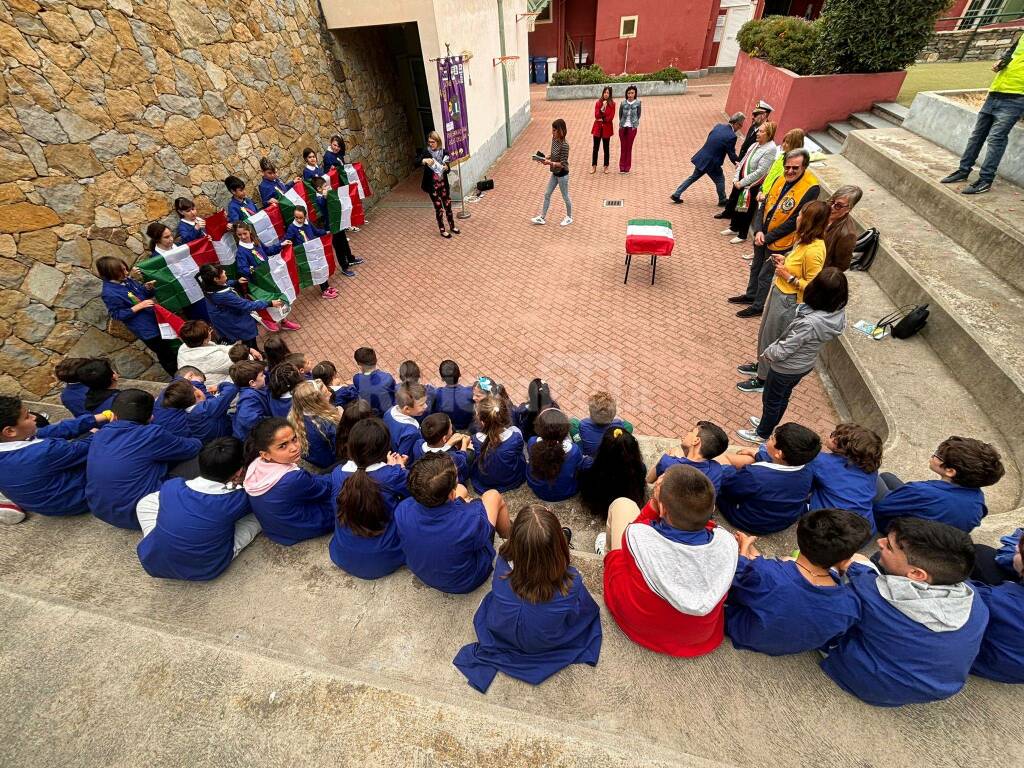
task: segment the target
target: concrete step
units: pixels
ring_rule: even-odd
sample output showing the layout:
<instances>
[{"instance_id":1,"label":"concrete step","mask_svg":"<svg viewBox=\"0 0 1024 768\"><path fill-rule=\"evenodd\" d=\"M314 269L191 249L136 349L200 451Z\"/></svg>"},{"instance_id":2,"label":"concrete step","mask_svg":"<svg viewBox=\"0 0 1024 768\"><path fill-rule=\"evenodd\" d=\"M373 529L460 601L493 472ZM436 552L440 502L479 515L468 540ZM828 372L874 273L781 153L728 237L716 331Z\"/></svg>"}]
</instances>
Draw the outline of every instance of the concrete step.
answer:
<instances>
[{"instance_id":1,"label":"concrete step","mask_svg":"<svg viewBox=\"0 0 1024 768\"><path fill-rule=\"evenodd\" d=\"M836 121L828 123L827 128L827 132L840 143L844 142L851 132L857 129L856 125L849 121Z\"/></svg>"},{"instance_id":2,"label":"concrete step","mask_svg":"<svg viewBox=\"0 0 1024 768\"><path fill-rule=\"evenodd\" d=\"M940 185L939 180L957 167L959 159L946 150L904 129L891 128L871 131L856 131L849 136L843 151L847 158L896 198L976 257L984 265L1019 290L1024 290L1024 190L1000 179L987 194L971 196L959 194L964 184Z\"/></svg>"},{"instance_id":3,"label":"concrete step","mask_svg":"<svg viewBox=\"0 0 1024 768\"><path fill-rule=\"evenodd\" d=\"M900 126L909 114L909 109L901 104L894 102L877 102L873 104L871 112L881 118L886 120L893 125Z\"/></svg>"},{"instance_id":4,"label":"concrete step","mask_svg":"<svg viewBox=\"0 0 1024 768\"><path fill-rule=\"evenodd\" d=\"M835 764L929 766L996 762L1005 747L991 733L1014 733L1019 717L1016 688L972 678L962 694L931 706L884 710L862 705L830 683L819 671L817 653L777 658L734 650L728 642L708 656L684 661L650 653L629 642L603 612L604 643L598 668L572 666L537 688L499 675L486 696L473 691L450 662L461 646L473 640L472 618L487 585L467 596L446 595L427 588L404 569L375 583L353 579L329 562L326 537L285 548L258 537L219 579L201 584L151 579L140 570L134 551L138 535L89 518L33 518L0 535L0 637L7 692L0 719L7 735L0 745L0 762L9 766L115 764L125 766L180 765L181 754L195 754L201 764L314 764L327 758L339 766L479 766L499 761L504 766L693 766L769 764L781 768L818 764L823 753ZM574 558L596 600L602 603L600 574L591 558ZM929 740L919 738L921 721L931 724ZM146 750L137 749L137 733L146 733Z\"/></svg>"},{"instance_id":5,"label":"concrete step","mask_svg":"<svg viewBox=\"0 0 1024 768\"><path fill-rule=\"evenodd\" d=\"M892 127L893 123L886 119L877 115L872 112L859 112L850 115L850 121L857 129L875 129Z\"/></svg>"},{"instance_id":6,"label":"concrete step","mask_svg":"<svg viewBox=\"0 0 1024 768\"><path fill-rule=\"evenodd\" d=\"M827 154L839 154L842 149L843 141L835 138L831 133L824 131L812 131L807 136L823 149Z\"/></svg>"},{"instance_id":7,"label":"concrete step","mask_svg":"<svg viewBox=\"0 0 1024 768\"><path fill-rule=\"evenodd\" d=\"M931 315L921 335L1007 437L1006 443L1019 466L1024 466L1024 442L1017 437L1024 428L1024 349L1020 341L1024 336L1024 293L982 264L977 258L933 225L921 221L915 212L845 157L837 156L812 166L827 193L843 184L854 184L864 189L864 197L851 215L861 228L877 227L881 233L880 246L870 274L896 305L929 303ZM1006 480L1000 483L1000 491L1007 489Z\"/></svg>"}]
</instances>

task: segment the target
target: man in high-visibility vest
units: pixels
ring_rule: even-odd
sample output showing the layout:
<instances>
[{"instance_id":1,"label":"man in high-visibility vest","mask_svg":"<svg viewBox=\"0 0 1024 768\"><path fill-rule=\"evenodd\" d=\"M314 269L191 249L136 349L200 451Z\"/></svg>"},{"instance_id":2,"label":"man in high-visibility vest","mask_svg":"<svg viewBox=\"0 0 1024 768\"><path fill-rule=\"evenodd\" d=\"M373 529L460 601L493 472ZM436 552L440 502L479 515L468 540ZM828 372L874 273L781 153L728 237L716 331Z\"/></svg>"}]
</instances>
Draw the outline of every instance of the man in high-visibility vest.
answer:
<instances>
[{"instance_id":1,"label":"man in high-visibility vest","mask_svg":"<svg viewBox=\"0 0 1024 768\"><path fill-rule=\"evenodd\" d=\"M980 194L990 190L1007 144L1010 131L1024 115L1024 35L1020 35L1014 47L1010 47L993 67L997 74L993 81L987 98L979 112L974 129L962 156L959 168L941 180L942 184L967 180L984 142L988 139L988 149L981 167L978 180L961 190L962 194Z\"/></svg>"}]
</instances>

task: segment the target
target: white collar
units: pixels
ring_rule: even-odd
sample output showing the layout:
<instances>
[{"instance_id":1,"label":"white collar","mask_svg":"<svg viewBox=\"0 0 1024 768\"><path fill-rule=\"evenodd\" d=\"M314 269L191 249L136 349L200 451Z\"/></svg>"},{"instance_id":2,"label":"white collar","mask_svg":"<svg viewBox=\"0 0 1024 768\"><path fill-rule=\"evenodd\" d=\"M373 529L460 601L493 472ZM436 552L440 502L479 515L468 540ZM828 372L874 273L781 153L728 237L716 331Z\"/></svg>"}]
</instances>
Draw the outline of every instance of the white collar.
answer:
<instances>
[{"instance_id":1,"label":"white collar","mask_svg":"<svg viewBox=\"0 0 1024 768\"><path fill-rule=\"evenodd\" d=\"M239 247L243 247L251 250L255 249L255 242L251 241L247 243L240 242L238 243Z\"/></svg>"},{"instance_id":2,"label":"white collar","mask_svg":"<svg viewBox=\"0 0 1024 768\"><path fill-rule=\"evenodd\" d=\"M521 433L517 427L511 426L504 430L499 437L501 442L508 440L515 433ZM479 442L486 442L487 437L482 431L475 434Z\"/></svg>"},{"instance_id":3,"label":"white collar","mask_svg":"<svg viewBox=\"0 0 1024 768\"><path fill-rule=\"evenodd\" d=\"M355 473L359 468L353 460L348 460L341 468L342 473ZM384 462L379 462L370 465L365 468L366 473L375 471L388 465Z\"/></svg>"},{"instance_id":4,"label":"white collar","mask_svg":"<svg viewBox=\"0 0 1024 768\"><path fill-rule=\"evenodd\" d=\"M806 465L797 465L795 466L785 465L769 462L755 462L750 466L759 466L778 471L787 472L792 472L801 470Z\"/></svg>"},{"instance_id":5,"label":"white collar","mask_svg":"<svg viewBox=\"0 0 1024 768\"><path fill-rule=\"evenodd\" d=\"M190 413L195 409L198 404L199 403L197 403L190 406L185 409L184 409L186 413Z\"/></svg>"},{"instance_id":6,"label":"white collar","mask_svg":"<svg viewBox=\"0 0 1024 768\"><path fill-rule=\"evenodd\" d=\"M158 245L154 247L154 251L159 254L162 255L170 254L174 249L173 247L170 249L166 249L162 248Z\"/></svg>"},{"instance_id":7,"label":"white collar","mask_svg":"<svg viewBox=\"0 0 1024 768\"><path fill-rule=\"evenodd\" d=\"M231 493L241 488L233 483L225 483L200 477L185 481L186 486L195 491L201 493L213 495L221 495Z\"/></svg>"},{"instance_id":8,"label":"white collar","mask_svg":"<svg viewBox=\"0 0 1024 768\"><path fill-rule=\"evenodd\" d=\"M280 400L291 399L292 397L292 392L288 392L284 394L279 398L276 399Z\"/></svg>"},{"instance_id":9,"label":"white collar","mask_svg":"<svg viewBox=\"0 0 1024 768\"><path fill-rule=\"evenodd\" d=\"M399 406L395 405L390 410L391 417L396 421L400 423L410 425L419 428L419 422L414 417L404 414L400 411Z\"/></svg>"},{"instance_id":10,"label":"white collar","mask_svg":"<svg viewBox=\"0 0 1024 768\"><path fill-rule=\"evenodd\" d=\"M452 446L446 444L446 445L439 447L432 447L427 444L424 440L421 445L421 450L425 453L432 453L445 452L449 450Z\"/></svg>"},{"instance_id":11,"label":"white collar","mask_svg":"<svg viewBox=\"0 0 1024 768\"><path fill-rule=\"evenodd\" d=\"M0 453L5 452L9 452L19 450L35 443L42 442L42 438L34 437L29 440L24 441L0 442Z\"/></svg>"},{"instance_id":12,"label":"white collar","mask_svg":"<svg viewBox=\"0 0 1024 768\"><path fill-rule=\"evenodd\" d=\"M305 167L307 170L316 171L320 170L319 166L313 165L308 165L308 163Z\"/></svg>"},{"instance_id":13,"label":"white collar","mask_svg":"<svg viewBox=\"0 0 1024 768\"><path fill-rule=\"evenodd\" d=\"M565 437L561 443L563 450L566 454L572 449L573 443L570 437ZM544 438L538 437L538 442L544 442Z\"/></svg>"}]
</instances>

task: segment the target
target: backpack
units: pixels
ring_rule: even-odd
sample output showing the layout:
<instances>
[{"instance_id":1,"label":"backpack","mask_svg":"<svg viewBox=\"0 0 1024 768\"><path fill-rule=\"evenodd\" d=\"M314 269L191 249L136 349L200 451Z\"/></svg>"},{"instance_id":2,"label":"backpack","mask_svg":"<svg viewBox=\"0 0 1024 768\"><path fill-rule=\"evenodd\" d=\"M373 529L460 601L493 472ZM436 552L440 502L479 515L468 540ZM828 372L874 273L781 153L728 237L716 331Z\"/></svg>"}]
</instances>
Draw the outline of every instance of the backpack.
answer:
<instances>
[{"instance_id":1,"label":"backpack","mask_svg":"<svg viewBox=\"0 0 1024 768\"><path fill-rule=\"evenodd\" d=\"M872 227L867 229L859 235L853 249L853 252L849 269L857 271L867 271L873 262L878 248L880 234L877 228Z\"/></svg>"},{"instance_id":2,"label":"backpack","mask_svg":"<svg viewBox=\"0 0 1024 768\"><path fill-rule=\"evenodd\" d=\"M922 305L905 305L890 313L877 321L876 328L881 329L890 328L893 338L906 339L915 335L926 325L929 314L928 304Z\"/></svg>"}]
</instances>

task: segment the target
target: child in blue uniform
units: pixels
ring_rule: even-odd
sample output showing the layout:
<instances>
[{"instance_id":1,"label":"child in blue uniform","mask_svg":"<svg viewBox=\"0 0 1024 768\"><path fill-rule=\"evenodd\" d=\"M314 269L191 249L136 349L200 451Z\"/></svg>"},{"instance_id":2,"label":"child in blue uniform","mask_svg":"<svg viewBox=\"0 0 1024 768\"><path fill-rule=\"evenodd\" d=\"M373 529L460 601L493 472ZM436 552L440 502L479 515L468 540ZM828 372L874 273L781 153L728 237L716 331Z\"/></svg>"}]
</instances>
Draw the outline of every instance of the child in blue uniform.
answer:
<instances>
[{"instance_id":1,"label":"child in blue uniform","mask_svg":"<svg viewBox=\"0 0 1024 768\"><path fill-rule=\"evenodd\" d=\"M593 457L597 452L605 432L610 428L620 428L632 433L634 428L632 424L616 417L617 411L617 403L610 393L604 391L600 391L593 394L588 401L589 417L581 420L574 418L570 420L572 439L578 443L585 456Z\"/></svg>"},{"instance_id":2,"label":"child in blue uniform","mask_svg":"<svg viewBox=\"0 0 1024 768\"><path fill-rule=\"evenodd\" d=\"M269 394L268 400L271 416L278 418L288 418L292 408L292 391L305 379L296 367L290 363L284 362L272 368L267 377L267 387Z\"/></svg>"},{"instance_id":3,"label":"child in blue uniform","mask_svg":"<svg viewBox=\"0 0 1024 768\"><path fill-rule=\"evenodd\" d=\"M454 429L458 431L467 429L473 420L474 414L473 388L468 386L460 385L461 371L457 363L451 359L440 362L438 373L445 386L436 388L431 407L433 413L444 413L450 418Z\"/></svg>"},{"instance_id":4,"label":"child in blue uniform","mask_svg":"<svg viewBox=\"0 0 1024 768\"><path fill-rule=\"evenodd\" d=\"M471 481L478 494L493 489L504 492L517 488L525 482L527 465L524 449L523 433L511 424L511 416L507 402L499 396L489 395L476 403L476 418L481 430L472 435L472 445L478 457L471 469Z\"/></svg>"},{"instance_id":5,"label":"child in blue uniform","mask_svg":"<svg viewBox=\"0 0 1024 768\"><path fill-rule=\"evenodd\" d=\"M451 458L441 453L432 453L422 458L409 472L408 486L411 496L397 506L394 515L407 566L424 583L440 591L455 594L470 593L483 583L491 573L495 552L492 542L495 530L504 540L509 537L510 523L507 507L500 493L488 490L479 500L470 500L466 488L457 484L457 469Z\"/></svg>"},{"instance_id":6,"label":"child in blue uniform","mask_svg":"<svg viewBox=\"0 0 1024 768\"><path fill-rule=\"evenodd\" d=\"M85 401L89 388L79 380L78 370L84 363L88 362L89 358L64 358L57 363L54 368L54 377L64 384L60 396L61 404L76 417L90 412L85 408Z\"/></svg>"},{"instance_id":7,"label":"child in blue uniform","mask_svg":"<svg viewBox=\"0 0 1024 768\"><path fill-rule=\"evenodd\" d=\"M352 384L359 399L367 400L378 416L383 416L394 404L396 385L394 378L389 374L383 371L377 370L377 357L375 351L368 347L361 347L354 352L354 360L360 371L353 376Z\"/></svg>"},{"instance_id":8,"label":"child in blue uniform","mask_svg":"<svg viewBox=\"0 0 1024 768\"><path fill-rule=\"evenodd\" d=\"M174 202L175 210L179 217L179 222L176 235L177 241L182 245L207 236L204 219L198 216L195 204L192 199L184 197L177 197Z\"/></svg>"},{"instance_id":9,"label":"child in blue uniform","mask_svg":"<svg viewBox=\"0 0 1024 768\"><path fill-rule=\"evenodd\" d=\"M318 164L316 151L309 147L302 148L302 157L305 164L303 169L302 176L305 181L310 181L314 178L323 175L324 172Z\"/></svg>"},{"instance_id":10,"label":"child in blue uniform","mask_svg":"<svg viewBox=\"0 0 1024 768\"><path fill-rule=\"evenodd\" d=\"M316 227L307 221L305 206L295 206L292 223L286 228L285 237L287 241L300 245L308 241L323 237L327 232ZM329 285L327 280L318 285L323 299L333 299L338 297L338 291Z\"/></svg>"},{"instance_id":11,"label":"child in blue uniform","mask_svg":"<svg viewBox=\"0 0 1024 768\"><path fill-rule=\"evenodd\" d=\"M262 179L258 186L258 191L261 199L261 203L264 208L276 199L278 193L283 195L293 188L294 183L301 181L298 176L293 182L285 183L279 179L275 164L265 157L260 159L259 167L262 175Z\"/></svg>"},{"instance_id":12,"label":"child in blue uniform","mask_svg":"<svg viewBox=\"0 0 1024 768\"><path fill-rule=\"evenodd\" d=\"M415 440L410 458L410 463L417 461L425 455L440 452L450 456L456 464L459 483L465 484L475 455L468 436L454 433L451 420L445 413L434 413L425 418L420 429L421 439Z\"/></svg>"},{"instance_id":13,"label":"child in blue uniform","mask_svg":"<svg viewBox=\"0 0 1024 768\"><path fill-rule=\"evenodd\" d=\"M570 664L581 663L596 666L600 653L602 634L599 608L587 590L579 572L571 566L568 543L556 516L541 504L530 504L519 511L512 525L509 539L501 546L492 580L492 589L483 599L473 620L478 642L462 647L453 662L476 690L486 693L498 671L533 685L539 684Z\"/></svg>"},{"instance_id":14,"label":"child in blue uniform","mask_svg":"<svg viewBox=\"0 0 1024 768\"><path fill-rule=\"evenodd\" d=\"M422 375L418 364L412 360L405 360L400 365L397 372L397 382L400 385L411 384L422 384L421 379ZM421 424L423 420L430 413L436 390L434 386L427 384L423 384L425 392L425 397L426 411L416 415L417 422Z\"/></svg>"},{"instance_id":15,"label":"child in blue uniform","mask_svg":"<svg viewBox=\"0 0 1024 768\"><path fill-rule=\"evenodd\" d=\"M422 385L414 382L414 384L403 384L396 390L396 404L385 413L384 420L390 432L392 450L407 457L412 455L414 445L420 437L420 425L417 417L426 413L428 409L426 388Z\"/></svg>"},{"instance_id":16,"label":"child in blue uniform","mask_svg":"<svg viewBox=\"0 0 1024 768\"><path fill-rule=\"evenodd\" d=\"M232 435L243 442L255 426L271 415L268 396L265 384L265 368L261 362L246 360L234 364L229 372L232 382L238 388L239 393L235 412L232 419Z\"/></svg>"},{"instance_id":17,"label":"child in blue uniform","mask_svg":"<svg viewBox=\"0 0 1024 768\"><path fill-rule=\"evenodd\" d=\"M636 438L622 427L613 427L604 433L601 443L590 467L581 473L579 480L580 495L584 508L602 522L606 519L610 505L618 498L627 498L636 504L638 509L643 508L646 502L647 485L646 481L647 469Z\"/></svg>"},{"instance_id":18,"label":"child in blue uniform","mask_svg":"<svg viewBox=\"0 0 1024 768\"><path fill-rule=\"evenodd\" d=\"M251 511L248 497L240 485L243 463L242 442L230 437L222 437L212 441L202 449L198 457L199 477L189 480L174 478L165 481L158 491L143 497L137 505L137 516L144 536L136 548L143 569L152 577L200 581L210 580L222 574L231 562L259 533L260 525Z\"/></svg>"},{"instance_id":19,"label":"child in blue uniform","mask_svg":"<svg viewBox=\"0 0 1024 768\"><path fill-rule=\"evenodd\" d=\"M154 409L153 423L161 425L173 434L182 437L193 437L205 444L216 438L232 435L232 424L228 411L239 389L229 381L220 385L216 395L209 395L194 386L189 381L179 380L171 383L164 391L161 406Z\"/></svg>"},{"instance_id":20,"label":"child in blue uniform","mask_svg":"<svg viewBox=\"0 0 1024 768\"><path fill-rule=\"evenodd\" d=\"M1011 569L1016 580L1000 580L990 584L975 581L969 582L977 595L989 609L989 620L978 655L971 669L971 674L1000 682L1024 684L1024 646L1021 641L1024 636L1024 555L1024 538L1018 538Z\"/></svg>"},{"instance_id":21,"label":"child in blue uniform","mask_svg":"<svg viewBox=\"0 0 1024 768\"><path fill-rule=\"evenodd\" d=\"M529 383L527 401L512 409L512 424L520 429L525 441L536 435L534 428L534 422L541 412L549 408L560 408L552 396L548 382L540 378L534 378Z\"/></svg>"},{"instance_id":22,"label":"child in blue uniform","mask_svg":"<svg viewBox=\"0 0 1024 768\"><path fill-rule=\"evenodd\" d=\"M258 212L256 204L246 194L245 183L238 177L231 175L223 180L231 196L226 209L228 221L233 223Z\"/></svg>"},{"instance_id":23,"label":"child in blue uniform","mask_svg":"<svg viewBox=\"0 0 1024 768\"><path fill-rule=\"evenodd\" d=\"M872 508L883 451L882 439L872 430L853 423L843 423L837 425L833 431L825 440L825 449L809 464L813 474L810 510L829 508L842 509L857 513L869 521L875 531L875 523Z\"/></svg>"},{"instance_id":24,"label":"child in blue uniform","mask_svg":"<svg viewBox=\"0 0 1024 768\"><path fill-rule=\"evenodd\" d=\"M653 484L668 468L677 464L692 466L706 475L714 487L716 495L720 492L722 480L726 472L726 466L716 461L717 457L723 454L728 447L728 436L722 428L710 421L700 421L680 440L680 447L664 454L655 466L648 474L647 481Z\"/></svg>"},{"instance_id":25,"label":"child in blue uniform","mask_svg":"<svg viewBox=\"0 0 1024 768\"><path fill-rule=\"evenodd\" d=\"M874 515L878 530L883 533L895 518L910 516L945 523L968 533L979 525L988 512L981 488L994 484L1006 473L999 452L991 445L972 438L952 436L940 444L929 460L929 469L941 479L904 483L891 473L881 473L880 482L881 498L874 502Z\"/></svg>"},{"instance_id":26,"label":"child in blue uniform","mask_svg":"<svg viewBox=\"0 0 1024 768\"><path fill-rule=\"evenodd\" d=\"M389 451L390 437L387 428L379 418L369 417L354 424L348 437L346 455L350 458L332 471L333 497L337 499L337 513L334 534L329 547L331 559L339 567L358 578L375 579L393 572L406 563L394 517L395 506L408 495L405 458Z\"/></svg>"},{"instance_id":27,"label":"child in blue uniform","mask_svg":"<svg viewBox=\"0 0 1024 768\"><path fill-rule=\"evenodd\" d=\"M802 516L797 526L798 558L763 558L754 545L756 538L739 532L740 555L736 572L726 605L726 633L732 640L734 647L774 655L794 654L823 647L842 634L860 618L859 600L852 589L840 581L853 556L871 537L870 523L856 513L835 509L820 509Z\"/></svg>"},{"instance_id":28,"label":"child in blue uniform","mask_svg":"<svg viewBox=\"0 0 1024 768\"><path fill-rule=\"evenodd\" d=\"M81 514L89 511L86 499L86 464L91 438L75 439L108 422L109 414L87 414L38 429L36 419L18 398L0 395L0 492L24 511L47 515L66 515Z\"/></svg>"},{"instance_id":29,"label":"child in blue uniform","mask_svg":"<svg viewBox=\"0 0 1024 768\"><path fill-rule=\"evenodd\" d=\"M337 167L339 172L344 170L344 157L346 153L346 145L343 139L340 135L332 135L330 138L329 148L324 152L322 165L324 174L328 173L332 167Z\"/></svg>"},{"instance_id":30,"label":"child in blue uniform","mask_svg":"<svg viewBox=\"0 0 1024 768\"><path fill-rule=\"evenodd\" d=\"M86 389L85 395L82 401L84 412L91 413L98 413L110 409L114 398L121 391L115 388L119 377L107 359L93 358L85 361L75 370L79 381Z\"/></svg>"},{"instance_id":31,"label":"child in blue uniform","mask_svg":"<svg viewBox=\"0 0 1024 768\"><path fill-rule=\"evenodd\" d=\"M259 423L246 441L246 454L251 460L245 475L244 484L254 513L265 535L274 542L287 546L331 533L334 524L335 506L330 475L314 475L297 466L302 454L298 435L286 419L270 418Z\"/></svg>"},{"instance_id":32,"label":"child in blue uniform","mask_svg":"<svg viewBox=\"0 0 1024 768\"><path fill-rule=\"evenodd\" d=\"M283 247L291 244L290 240L284 239L280 243L265 245L259 241L252 225L247 221L239 221L232 224L231 229L237 244L235 264L238 276L238 293L244 298L250 299L248 285L254 270L268 261L270 257L279 253ZM275 332L283 328L287 330L299 330L301 325L287 318L281 320L280 324L263 315L261 322L269 331Z\"/></svg>"},{"instance_id":33,"label":"child in blue uniform","mask_svg":"<svg viewBox=\"0 0 1024 768\"><path fill-rule=\"evenodd\" d=\"M797 521L805 511L813 474L809 465L820 451L821 444L818 435L804 426L791 422L776 427L769 440L758 449L743 449L727 456L733 466L726 468L721 482L718 506L724 517L739 530L760 535L784 530Z\"/></svg>"},{"instance_id":34,"label":"child in blue uniform","mask_svg":"<svg viewBox=\"0 0 1024 768\"><path fill-rule=\"evenodd\" d=\"M568 499L578 492L578 473L587 469L593 460L589 457L584 456L579 446L572 441L569 435L569 418L557 408L549 408L540 412L533 424L536 435L530 438L527 448L529 464L526 476L527 483L537 497L552 502Z\"/></svg>"},{"instance_id":35,"label":"child in blue uniform","mask_svg":"<svg viewBox=\"0 0 1024 768\"><path fill-rule=\"evenodd\" d=\"M177 368L177 340L165 340L161 336L154 309L154 293L155 281L141 283L131 277L128 265L122 259L105 256L98 259L95 265L97 273L102 280L101 297L110 317L121 322L140 340L156 354L160 364L170 376Z\"/></svg>"},{"instance_id":36,"label":"child in blue uniform","mask_svg":"<svg viewBox=\"0 0 1024 768\"><path fill-rule=\"evenodd\" d=\"M351 266L364 263L364 259L358 258L353 255L350 244L344 230L332 233L332 245L341 273L347 277L356 277L356 272L352 270ZM317 176L312 179L310 183L317 195L314 203L320 225L325 229L331 229L327 196L330 190L327 180L324 176Z\"/></svg>"},{"instance_id":37,"label":"child in blue uniform","mask_svg":"<svg viewBox=\"0 0 1024 768\"><path fill-rule=\"evenodd\" d=\"M205 264L199 270L198 277L207 302L211 323L222 341L232 343L241 341L251 348L256 346L258 331L257 322L252 318L251 313L271 307L279 307L283 305L282 301L277 299L267 302L262 300L252 301L241 297L230 284L224 269L220 264Z\"/></svg>"},{"instance_id":38,"label":"child in blue uniform","mask_svg":"<svg viewBox=\"0 0 1024 768\"><path fill-rule=\"evenodd\" d=\"M318 380L303 380L294 387L291 400L291 410L288 417L299 437L302 448L302 457L308 464L321 470L326 470L336 463L336 436L341 414L338 408L331 404L331 391Z\"/></svg>"},{"instance_id":39,"label":"child in blue uniform","mask_svg":"<svg viewBox=\"0 0 1024 768\"><path fill-rule=\"evenodd\" d=\"M89 508L95 516L114 526L129 529L139 529L135 506L142 497L157 490L167 476L172 465L196 457L203 444L198 439L175 436L160 425L151 423L154 406L153 396L141 390L129 389L119 393L112 405L114 420L93 436L89 447L86 472L86 489Z\"/></svg>"},{"instance_id":40,"label":"child in blue uniform","mask_svg":"<svg viewBox=\"0 0 1024 768\"><path fill-rule=\"evenodd\" d=\"M858 557L848 570L849 585L861 601L861 617L829 651L820 665L826 674L844 690L874 706L898 706L935 701L951 697L962 689L979 650L990 613L973 588L965 580L973 567L974 549L969 536L956 528L930 520L902 516L891 523L886 537L879 540L881 566L885 575L879 575L866 559Z\"/></svg>"}]
</instances>

